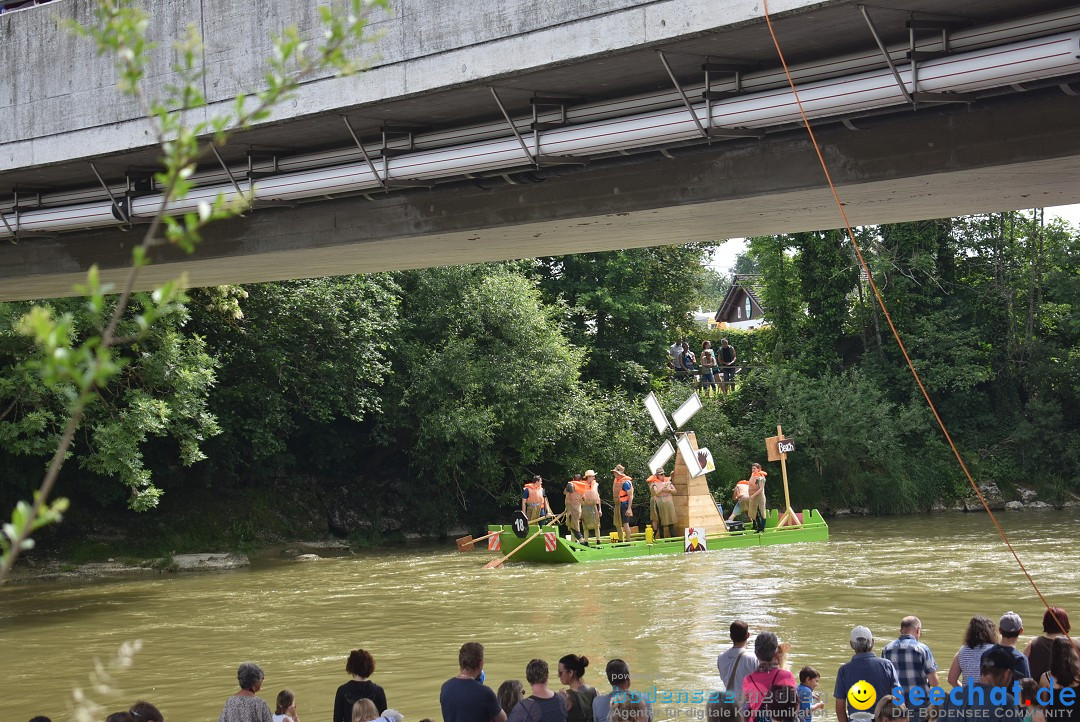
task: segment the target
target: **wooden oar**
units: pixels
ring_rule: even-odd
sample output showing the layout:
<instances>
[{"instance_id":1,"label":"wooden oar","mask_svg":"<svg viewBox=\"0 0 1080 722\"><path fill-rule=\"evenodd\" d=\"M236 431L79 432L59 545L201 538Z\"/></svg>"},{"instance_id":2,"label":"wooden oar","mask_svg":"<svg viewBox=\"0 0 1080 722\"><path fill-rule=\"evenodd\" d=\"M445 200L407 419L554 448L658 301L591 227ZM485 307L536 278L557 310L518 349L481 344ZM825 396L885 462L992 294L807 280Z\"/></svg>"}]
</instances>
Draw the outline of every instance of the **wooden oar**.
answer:
<instances>
[{"instance_id":1,"label":"wooden oar","mask_svg":"<svg viewBox=\"0 0 1080 722\"><path fill-rule=\"evenodd\" d=\"M484 569L489 569L498 568L518 551L526 546L542 533L542 526L538 531L528 538L504 557L493 560L484 565ZM549 522L547 522L548 525L557 524L559 519L565 512L556 516Z\"/></svg>"},{"instance_id":2,"label":"wooden oar","mask_svg":"<svg viewBox=\"0 0 1080 722\"><path fill-rule=\"evenodd\" d=\"M481 537L475 539L470 535L456 539L457 549L460 552L465 552L470 551L475 548L475 543L478 542L483 541L493 536L501 533L502 530L491 532Z\"/></svg>"}]
</instances>

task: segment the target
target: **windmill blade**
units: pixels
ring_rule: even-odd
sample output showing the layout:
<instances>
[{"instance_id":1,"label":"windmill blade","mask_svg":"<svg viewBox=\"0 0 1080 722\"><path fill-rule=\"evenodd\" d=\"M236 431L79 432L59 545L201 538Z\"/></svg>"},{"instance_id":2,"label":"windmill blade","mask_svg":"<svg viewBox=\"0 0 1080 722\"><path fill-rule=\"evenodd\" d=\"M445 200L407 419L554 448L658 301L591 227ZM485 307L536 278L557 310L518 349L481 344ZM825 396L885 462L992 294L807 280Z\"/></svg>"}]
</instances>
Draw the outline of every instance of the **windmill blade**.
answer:
<instances>
[{"instance_id":1,"label":"windmill blade","mask_svg":"<svg viewBox=\"0 0 1080 722\"><path fill-rule=\"evenodd\" d=\"M680 455L687 467L692 479L702 474L702 469L695 452L691 444L687 434L680 434L677 441L677 444Z\"/></svg>"},{"instance_id":2,"label":"windmill blade","mask_svg":"<svg viewBox=\"0 0 1080 722\"><path fill-rule=\"evenodd\" d=\"M696 391L692 396L687 399L672 415L673 420L678 428L682 428L702 407L702 403Z\"/></svg>"},{"instance_id":3,"label":"windmill blade","mask_svg":"<svg viewBox=\"0 0 1080 722\"><path fill-rule=\"evenodd\" d=\"M644 400L645 405L656 428L659 433L664 434L672 430L667 418L654 392L650 392Z\"/></svg>"},{"instance_id":4,"label":"windmill blade","mask_svg":"<svg viewBox=\"0 0 1080 722\"><path fill-rule=\"evenodd\" d=\"M667 463L675 454L675 450L670 441L665 441L653 456L650 458L648 468L649 473L653 473L656 469L664 467Z\"/></svg>"}]
</instances>

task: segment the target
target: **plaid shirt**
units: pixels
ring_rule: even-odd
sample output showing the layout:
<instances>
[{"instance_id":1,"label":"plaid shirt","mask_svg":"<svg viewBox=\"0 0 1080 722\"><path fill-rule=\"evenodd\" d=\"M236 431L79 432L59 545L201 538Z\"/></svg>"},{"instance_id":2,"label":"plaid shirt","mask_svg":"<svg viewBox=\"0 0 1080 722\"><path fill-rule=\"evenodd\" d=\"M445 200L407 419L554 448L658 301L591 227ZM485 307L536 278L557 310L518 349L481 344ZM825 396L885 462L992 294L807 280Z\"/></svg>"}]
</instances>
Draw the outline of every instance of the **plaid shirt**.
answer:
<instances>
[{"instance_id":1,"label":"plaid shirt","mask_svg":"<svg viewBox=\"0 0 1080 722\"><path fill-rule=\"evenodd\" d=\"M907 691L915 687L928 688L927 676L938 669L931 651L928 646L918 641L912 635L904 634L896 640L888 644L882 652L882 657L891 661L896 669L901 686Z\"/></svg>"}]
</instances>

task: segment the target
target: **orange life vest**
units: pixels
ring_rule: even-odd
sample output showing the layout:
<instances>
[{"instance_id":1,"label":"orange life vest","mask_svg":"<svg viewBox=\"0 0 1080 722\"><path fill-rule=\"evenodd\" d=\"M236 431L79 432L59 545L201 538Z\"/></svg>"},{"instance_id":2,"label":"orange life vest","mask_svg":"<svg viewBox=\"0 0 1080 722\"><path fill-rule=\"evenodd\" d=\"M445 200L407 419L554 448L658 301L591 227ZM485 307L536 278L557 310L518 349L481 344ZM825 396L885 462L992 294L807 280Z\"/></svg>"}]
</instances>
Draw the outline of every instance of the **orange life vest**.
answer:
<instances>
[{"instance_id":1,"label":"orange life vest","mask_svg":"<svg viewBox=\"0 0 1080 722\"><path fill-rule=\"evenodd\" d=\"M632 481L632 478L624 474L616 474L613 483L613 490L617 492L618 498L620 502L628 502L630 498L628 490L621 488L624 482Z\"/></svg>"},{"instance_id":2,"label":"orange life vest","mask_svg":"<svg viewBox=\"0 0 1080 722\"><path fill-rule=\"evenodd\" d=\"M767 472L761 469L757 469L752 472L751 477L752 478L756 476L763 476L763 477L767 476Z\"/></svg>"},{"instance_id":3,"label":"orange life vest","mask_svg":"<svg viewBox=\"0 0 1080 722\"><path fill-rule=\"evenodd\" d=\"M542 505L544 500L542 483L535 483L531 482L524 485L524 490L528 492L528 496L527 503L533 505Z\"/></svg>"},{"instance_id":4,"label":"orange life vest","mask_svg":"<svg viewBox=\"0 0 1080 722\"><path fill-rule=\"evenodd\" d=\"M673 492L669 489L660 488L664 485L670 483L670 478L666 476L662 478L652 474L647 480L647 482L650 486L650 492L655 497L671 496Z\"/></svg>"},{"instance_id":5,"label":"orange life vest","mask_svg":"<svg viewBox=\"0 0 1080 722\"><path fill-rule=\"evenodd\" d=\"M749 480L741 480L736 483L734 490L733 498L738 499L749 495ZM739 486L745 486L746 488L742 494L740 494Z\"/></svg>"},{"instance_id":6,"label":"orange life vest","mask_svg":"<svg viewBox=\"0 0 1080 722\"><path fill-rule=\"evenodd\" d=\"M575 492L583 496L591 490L592 485L588 482L581 480L571 480L570 484L571 484Z\"/></svg>"}]
</instances>

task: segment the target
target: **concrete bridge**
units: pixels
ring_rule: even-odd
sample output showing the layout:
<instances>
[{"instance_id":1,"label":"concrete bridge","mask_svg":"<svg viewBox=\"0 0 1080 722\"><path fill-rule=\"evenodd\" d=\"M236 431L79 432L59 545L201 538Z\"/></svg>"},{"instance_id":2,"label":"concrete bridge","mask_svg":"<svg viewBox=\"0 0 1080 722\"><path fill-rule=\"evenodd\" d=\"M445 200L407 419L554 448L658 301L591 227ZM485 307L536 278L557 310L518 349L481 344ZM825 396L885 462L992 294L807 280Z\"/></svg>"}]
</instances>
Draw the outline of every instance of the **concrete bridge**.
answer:
<instances>
[{"instance_id":1,"label":"concrete bridge","mask_svg":"<svg viewBox=\"0 0 1080 722\"><path fill-rule=\"evenodd\" d=\"M242 170L273 171L365 161L341 115L372 156L371 173L379 180L380 143L387 159L413 149L436 148L453 133L514 139L504 111L522 137L521 163L427 180L427 187L331 192L261 209L214 227L194 257L163 248L142 277L146 286L186 270L194 286L460 263L835 227L840 222L804 130L791 120L752 128L713 128L710 114L700 135L576 157L587 165L530 156L532 109L542 121L566 113L569 123L542 126L572 129L589 108L618 106L623 98L652 98L648 111L685 112L684 101L701 105L705 65L718 103L784 87L759 3L752 0L516 0L449 4L442 0L400 0L372 26L381 34L369 72L354 77L313 79L268 122L236 136L223 154L225 163L247 183ZM875 223L1077 202L1080 198L1080 86L1077 69L1066 64L1060 72L952 97L930 91L886 107L837 112L814 123L853 223ZM61 27L60 18L91 22L84 2L60 1L0 17L0 107L11 122L0 125L0 209L11 224L16 202L24 221L39 209L109 201L95 168L116 196L137 198L136 184L156 157L137 107L115 91L112 65ZM951 54L1027 39L1080 29L1080 12L1070 0L889 0L868 8L877 39L859 6L849 0L775 0L769 4L780 41L801 85L826 79L871 68L892 73L878 40L899 72L907 66L908 21L915 18L919 54L940 50L942 33L952 40ZM291 23L312 34L316 13L305 3L145 0L155 40L164 46L190 22L203 31L207 111L229 106L237 93L257 90L270 33ZM0 255L0 299L66 295L92 262L119 273L139 230L118 222L98 229L25 232ZM151 88L169 83L169 57L151 65ZM208 166L199 173L205 184L229 182L221 167ZM1057 18L1033 30L1018 19L1034 15Z\"/></svg>"}]
</instances>

